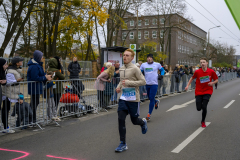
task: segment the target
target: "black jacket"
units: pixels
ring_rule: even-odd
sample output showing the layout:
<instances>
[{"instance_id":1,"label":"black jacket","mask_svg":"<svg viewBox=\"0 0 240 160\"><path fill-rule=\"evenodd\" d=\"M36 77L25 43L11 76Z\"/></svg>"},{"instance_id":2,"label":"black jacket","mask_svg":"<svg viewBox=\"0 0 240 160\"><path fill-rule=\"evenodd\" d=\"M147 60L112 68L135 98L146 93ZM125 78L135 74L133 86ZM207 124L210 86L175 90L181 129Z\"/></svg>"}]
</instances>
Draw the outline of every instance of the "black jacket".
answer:
<instances>
[{"instance_id":1,"label":"black jacket","mask_svg":"<svg viewBox=\"0 0 240 160\"><path fill-rule=\"evenodd\" d=\"M68 71L70 72L70 79L78 79L79 77L79 73L81 72L81 68L79 63L77 61L75 62L71 62L68 67Z\"/></svg>"}]
</instances>

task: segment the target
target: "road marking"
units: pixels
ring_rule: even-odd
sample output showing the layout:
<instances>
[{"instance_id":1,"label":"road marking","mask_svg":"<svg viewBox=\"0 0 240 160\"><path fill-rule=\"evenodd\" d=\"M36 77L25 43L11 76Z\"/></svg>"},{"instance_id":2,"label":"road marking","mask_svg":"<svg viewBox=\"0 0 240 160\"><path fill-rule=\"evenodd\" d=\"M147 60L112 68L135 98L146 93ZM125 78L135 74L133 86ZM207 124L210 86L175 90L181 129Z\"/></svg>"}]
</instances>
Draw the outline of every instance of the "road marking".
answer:
<instances>
[{"instance_id":1,"label":"road marking","mask_svg":"<svg viewBox=\"0 0 240 160\"><path fill-rule=\"evenodd\" d=\"M230 107L230 105L231 105L236 101L234 100L233 100L227 104L224 108L226 109Z\"/></svg>"},{"instance_id":2,"label":"road marking","mask_svg":"<svg viewBox=\"0 0 240 160\"><path fill-rule=\"evenodd\" d=\"M181 105L174 105L173 107L166 111L167 112L178 109L186 107L190 104L196 101L195 100L194 98L193 100L192 100Z\"/></svg>"},{"instance_id":3,"label":"road marking","mask_svg":"<svg viewBox=\"0 0 240 160\"><path fill-rule=\"evenodd\" d=\"M199 127L201 128L198 129L185 140L180 144L173 150L170 152L177 153L178 153L184 148L195 138L206 128ZM211 122L206 122L206 126L210 125Z\"/></svg>"}]
</instances>

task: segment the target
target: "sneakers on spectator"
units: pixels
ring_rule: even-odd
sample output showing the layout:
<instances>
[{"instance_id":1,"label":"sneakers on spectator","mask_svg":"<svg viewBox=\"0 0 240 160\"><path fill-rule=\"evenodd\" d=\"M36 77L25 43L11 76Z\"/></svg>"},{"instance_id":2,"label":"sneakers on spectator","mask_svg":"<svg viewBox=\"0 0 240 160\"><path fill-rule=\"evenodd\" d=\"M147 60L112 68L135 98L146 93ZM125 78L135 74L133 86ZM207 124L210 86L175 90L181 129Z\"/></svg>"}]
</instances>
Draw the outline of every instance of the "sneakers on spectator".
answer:
<instances>
[{"instance_id":1,"label":"sneakers on spectator","mask_svg":"<svg viewBox=\"0 0 240 160\"><path fill-rule=\"evenodd\" d=\"M150 121L151 114L150 116L149 112L146 118L147 121Z\"/></svg>"},{"instance_id":2,"label":"sneakers on spectator","mask_svg":"<svg viewBox=\"0 0 240 160\"><path fill-rule=\"evenodd\" d=\"M115 149L115 152L122 152L128 149L127 144L121 141L119 146Z\"/></svg>"},{"instance_id":3,"label":"sneakers on spectator","mask_svg":"<svg viewBox=\"0 0 240 160\"><path fill-rule=\"evenodd\" d=\"M15 131L11 129L6 129L1 132L3 133L15 133Z\"/></svg>"},{"instance_id":4,"label":"sneakers on spectator","mask_svg":"<svg viewBox=\"0 0 240 160\"><path fill-rule=\"evenodd\" d=\"M146 134L148 129L147 125L147 121L144 117L142 120L144 121L144 125L140 127L142 127L142 134Z\"/></svg>"},{"instance_id":5,"label":"sneakers on spectator","mask_svg":"<svg viewBox=\"0 0 240 160\"><path fill-rule=\"evenodd\" d=\"M202 124L202 128L206 128L205 122L201 122Z\"/></svg>"},{"instance_id":6,"label":"sneakers on spectator","mask_svg":"<svg viewBox=\"0 0 240 160\"><path fill-rule=\"evenodd\" d=\"M155 107L155 109L158 109L160 101L158 100L156 100Z\"/></svg>"}]
</instances>

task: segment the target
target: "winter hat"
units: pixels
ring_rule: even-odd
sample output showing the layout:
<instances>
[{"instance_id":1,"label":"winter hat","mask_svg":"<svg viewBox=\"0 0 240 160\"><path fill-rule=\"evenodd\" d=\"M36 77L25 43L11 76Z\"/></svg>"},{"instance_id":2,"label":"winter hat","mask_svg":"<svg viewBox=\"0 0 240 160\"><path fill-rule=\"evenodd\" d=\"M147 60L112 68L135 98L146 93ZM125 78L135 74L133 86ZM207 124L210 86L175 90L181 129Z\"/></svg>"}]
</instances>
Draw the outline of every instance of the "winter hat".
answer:
<instances>
[{"instance_id":1,"label":"winter hat","mask_svg":"<svg viewBox=\"0 0 240 160\"><path fill-rule=\"evenodd\" d=\"M33 56L35 61L37 61L39 63L41 60L43 56L43 53L41 51L37 50L35 50Z\"/></svg>"},{"instance_id":2,"label":"winter hat","mask_svg":"<svg viewBox=\"0 0 240 160\"><path fill-rule=\"evenodd\" d=\"M185 65L185 68L188 68L188 65Z\"/></svg>"},{"instance_id":3,"label":"winter hat","mask_svg":"<svg viewBox=\"0 0 240 160\"><path fill-rule=\"evenodd\" d=\"M148 53L147 58L149 57L153 58L153 54L149 54Z\"/></svg>"},{"instance_id":4,"label":"winter hat","mask_svg":"<svg viewBox=\"0 0 240 160\"><path fill-rule=\"evenodd\" d=\"M17 56L15 57L13 57L11 61L13 65L14 64L15 64L24 60L24 58Z\"/></svg>"},{"instance_id":5,"label":"winter hat","mask_svg":"<svg viewBox=\"0 0 240 160\"><path fill-rule=\"evenodd\" d=\"M20 100L24 100L24 95L22 94L20 94L19 97Z\"/></svg>"}]
</instances>

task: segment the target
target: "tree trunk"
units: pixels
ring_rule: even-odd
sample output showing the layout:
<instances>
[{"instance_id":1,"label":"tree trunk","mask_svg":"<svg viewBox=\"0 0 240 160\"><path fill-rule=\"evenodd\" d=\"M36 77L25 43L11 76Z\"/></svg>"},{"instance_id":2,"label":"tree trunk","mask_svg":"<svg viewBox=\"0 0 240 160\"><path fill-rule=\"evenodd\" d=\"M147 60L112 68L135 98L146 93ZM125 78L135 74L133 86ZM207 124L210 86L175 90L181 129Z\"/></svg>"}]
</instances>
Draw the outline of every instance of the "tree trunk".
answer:
<instances>
[{"instance_id":1,"label":"tree trunk","mask_svg":"<svg viewBox=\"0 0 240 160\"><path fill-rule=\"evenodd\" d=\"M58 9L56 18L55 25L54 36L52 46L53 50L52 48L52 55L55 56L56 54L56 44L58 33L58 26L60 18L60 13L62 5L62 0L58 0Z\"/></svg>"},{"instance_id":2,"label":"tree trunk","mask_svg":"<svg viewBox=\"0 0 240 160\"><path fill-rule=\"evenodd\" d=\"M97 17L95 15L95 21L96 29L96 33L98 44L98 49L99 55L101 58L101 50L99 37L98 32L97 21Z\"/></svg>"},{"instance_id":3,"label":"tree trunk","mask_svg":"<svg viewBox=\"0 0 240 160\"><path fill-rule=\"evenodd\" d=\"M46 34L47 26L47 0L44 0L44 26L43 41L43 49L44 47L43 51L46 56L47 57L48 57L47 50L47 45L46 40L47 40L46 36L47 32Z\"/></svg>"}]
</instances>

